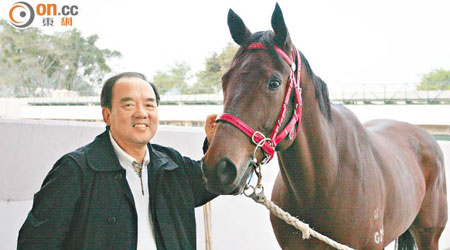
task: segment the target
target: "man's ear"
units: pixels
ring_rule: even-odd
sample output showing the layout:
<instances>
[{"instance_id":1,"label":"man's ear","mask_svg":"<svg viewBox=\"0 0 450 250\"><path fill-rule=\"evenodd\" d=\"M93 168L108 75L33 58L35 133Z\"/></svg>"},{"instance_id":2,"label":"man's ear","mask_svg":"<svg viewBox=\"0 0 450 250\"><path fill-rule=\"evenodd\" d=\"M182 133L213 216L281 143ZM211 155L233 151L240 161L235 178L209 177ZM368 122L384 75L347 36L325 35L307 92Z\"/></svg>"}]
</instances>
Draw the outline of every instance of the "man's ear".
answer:
<instances>
[{"instance_id":1,"label":"man's ear","mask_svg":"<svg viewBox=\"0 0 450 250\"><path fill-rule=\"evenodd\" d=\"M102 112L103 120L109 127L110 125L110 118L111 112L110 108L104 107L102 107Z\"/></svg>"}]
</instances>

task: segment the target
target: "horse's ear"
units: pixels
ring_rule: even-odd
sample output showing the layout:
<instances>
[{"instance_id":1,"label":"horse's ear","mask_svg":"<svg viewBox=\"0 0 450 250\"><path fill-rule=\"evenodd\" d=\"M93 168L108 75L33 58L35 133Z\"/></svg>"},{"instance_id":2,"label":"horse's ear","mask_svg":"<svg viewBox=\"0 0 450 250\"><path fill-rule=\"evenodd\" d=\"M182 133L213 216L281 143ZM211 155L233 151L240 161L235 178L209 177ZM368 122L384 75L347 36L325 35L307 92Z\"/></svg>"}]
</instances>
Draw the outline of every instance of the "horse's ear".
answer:
<instances>
[{"instance_id":1,"label":"horse's ear","mask_svg":"<svg viewBox=\"0 0 450 250\"><path fill-rule=\"evenodd\" d=\"M289 43L290 41L289 33L288 32L284 19L281 9L278 3L277 2L274 11L272 15L271 22L272 27L275 34L275 41L280 47L284 47L285 43Z\"/></svg>"},{"instance_id":2,"label":"horse's ear","mask_svg":"<svg viewBox=\"0 0 450 250\"><path fill-rule=\"evenodd\" d=\"M251 33L247 28L241 18L231 9L230 9L228 13L228 20L227 20L230 32L234 41L239 45L243 45L250 35Z\"/></svg>"}]
</instances>

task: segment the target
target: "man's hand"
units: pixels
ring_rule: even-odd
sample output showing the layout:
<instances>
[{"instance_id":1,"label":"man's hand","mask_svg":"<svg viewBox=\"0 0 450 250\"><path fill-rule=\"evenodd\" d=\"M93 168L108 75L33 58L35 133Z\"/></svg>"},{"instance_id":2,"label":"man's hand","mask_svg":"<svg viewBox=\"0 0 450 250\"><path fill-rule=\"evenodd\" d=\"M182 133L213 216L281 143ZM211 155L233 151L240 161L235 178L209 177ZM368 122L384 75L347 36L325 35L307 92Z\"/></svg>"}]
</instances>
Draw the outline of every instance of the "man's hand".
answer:
<instances>
[{"instance_id":1,"label":"man's hand","mask_svg":"<svg viewBox=\"0 0 450 250\"><path fill-rule=\"evenodd\" d=\"M215 131L217 124L216 120L217 116L217 114L210 114L212 115L208 115L205 122L205 126L204 126L208 142L209 143L211 143L215 133Z\"/></svg>"}]
</instances>

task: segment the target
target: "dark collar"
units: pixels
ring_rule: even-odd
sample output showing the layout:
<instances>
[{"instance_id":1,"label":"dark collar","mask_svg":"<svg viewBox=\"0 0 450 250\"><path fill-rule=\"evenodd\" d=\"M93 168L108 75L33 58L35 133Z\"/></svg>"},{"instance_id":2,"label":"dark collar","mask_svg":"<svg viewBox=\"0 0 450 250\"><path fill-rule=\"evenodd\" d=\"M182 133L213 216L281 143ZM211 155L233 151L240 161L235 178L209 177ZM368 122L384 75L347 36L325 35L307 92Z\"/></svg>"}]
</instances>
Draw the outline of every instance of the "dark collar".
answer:
<instances>
[{"instance_id":1,"label":"dark collar","mask_svg":"<svg viewBox=\"0 0 450 250\"><path fill-rule=\"evenodd\" d=\"M109 129L96 137L92 143L87 146L87 150L86 155L88 165L93 169L97 171L115 171L123 169L115 153L109 137ZM150 143L147 144L149 150L150 156L151 166L157 168L163 167L169 160L168 156L160 152L154 150Z\"/></svg>"}]
</instances>

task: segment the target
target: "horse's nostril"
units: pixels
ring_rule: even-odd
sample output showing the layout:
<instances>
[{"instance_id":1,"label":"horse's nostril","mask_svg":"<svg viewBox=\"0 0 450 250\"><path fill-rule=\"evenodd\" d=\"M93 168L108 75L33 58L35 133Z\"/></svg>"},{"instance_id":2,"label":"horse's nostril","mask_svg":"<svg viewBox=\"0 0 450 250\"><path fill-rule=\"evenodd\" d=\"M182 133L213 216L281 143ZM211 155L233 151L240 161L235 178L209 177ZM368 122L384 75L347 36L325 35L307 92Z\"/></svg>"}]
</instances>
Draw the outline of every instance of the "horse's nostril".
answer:
<instances>
[{"instance_id":1,"label":"horse's nostril","mask_svg":"<svg viewBox=\"0 0 450 250\"><path fill-rule=\"evenodd\" d=\"M235 179L237 174L237 171L235 165L227 158L223 158L216 166L216 175L218 179L222 185L228 185L232 183Z\"/></svg>"}]
</instances>

